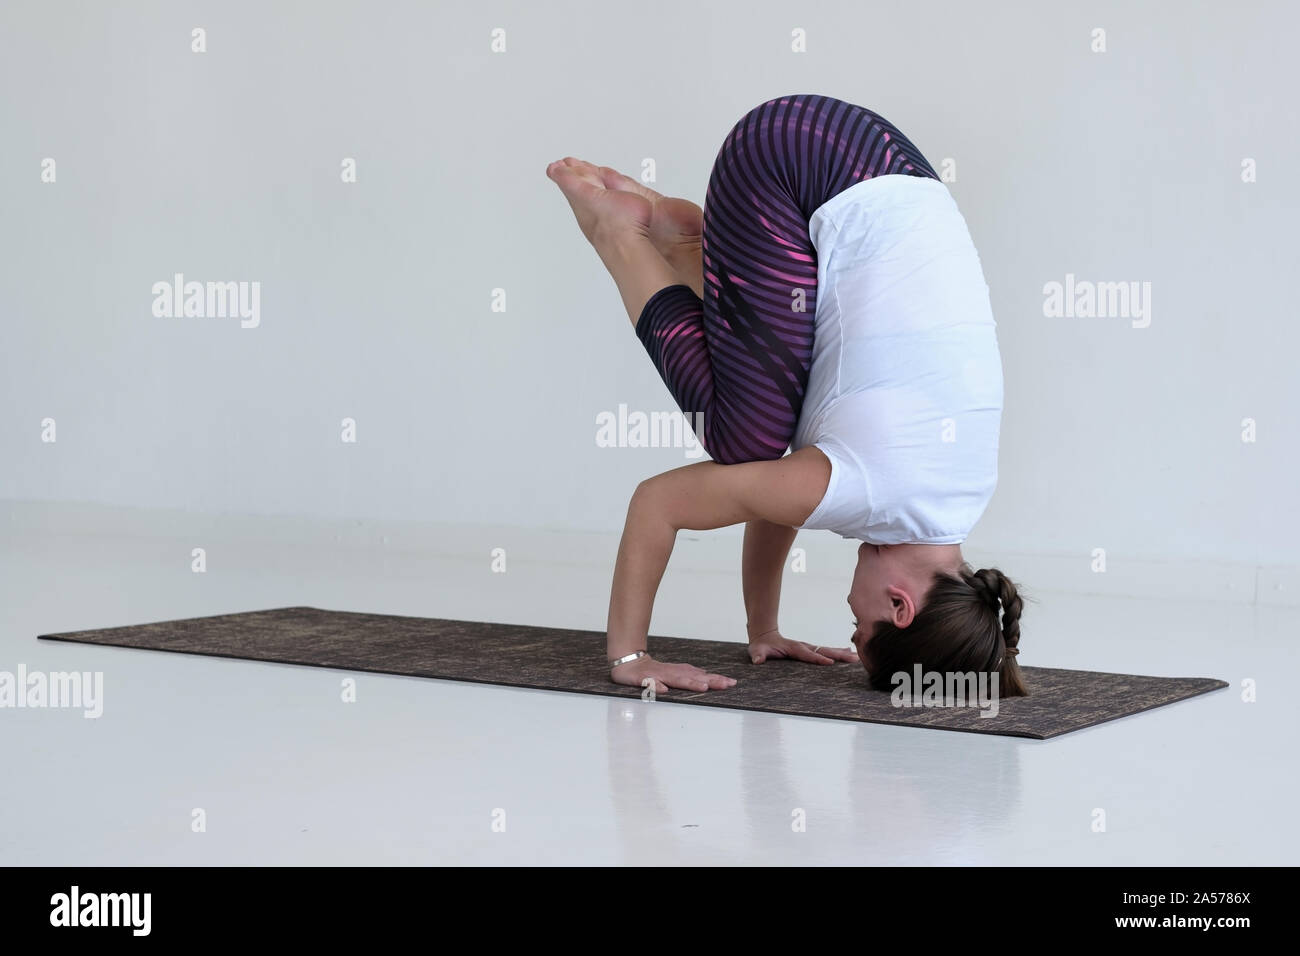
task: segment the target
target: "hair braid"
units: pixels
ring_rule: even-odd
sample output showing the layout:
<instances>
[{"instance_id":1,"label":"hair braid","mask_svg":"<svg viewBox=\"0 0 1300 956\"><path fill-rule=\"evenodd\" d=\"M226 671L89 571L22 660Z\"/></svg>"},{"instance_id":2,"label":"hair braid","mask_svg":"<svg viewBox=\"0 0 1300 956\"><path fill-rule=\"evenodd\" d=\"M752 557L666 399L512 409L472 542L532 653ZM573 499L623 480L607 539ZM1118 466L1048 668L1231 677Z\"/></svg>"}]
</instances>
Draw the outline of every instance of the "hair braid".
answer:
<instances>
[{"instance_id":1,"label":"hair braid","mask_svg":"<svg viewBox=\"0 0 1300 956\"><path fill-rule=\"evenodd\" d=\"M874 622L870 640L861 649L873 689L892 691L894 677L899 673L911 673L918 664L923 670L991 673L999 676L999 693L1006 697L1023 696L1029 693L1017 660L1023 602L1016 586L997 568L975 570L965 562L955 569L937 569L921 607L909 625L901 628L888 619Z\"/></svg>"},{"instance_id":2,"label":"hair braid","mask_svg":"<svg viewBox=\"0 0 1300 956\"><path fill-rule=\"evenodd\" d=\"M967 581L995 612L1001 611L1001 633L1007 656L1018 656L1018 644L1020 633L1019 621L1023 607L1023 602L1015 585L999 569L987 568L975 571L967 577Z\"/></svg>"}]
</instances>

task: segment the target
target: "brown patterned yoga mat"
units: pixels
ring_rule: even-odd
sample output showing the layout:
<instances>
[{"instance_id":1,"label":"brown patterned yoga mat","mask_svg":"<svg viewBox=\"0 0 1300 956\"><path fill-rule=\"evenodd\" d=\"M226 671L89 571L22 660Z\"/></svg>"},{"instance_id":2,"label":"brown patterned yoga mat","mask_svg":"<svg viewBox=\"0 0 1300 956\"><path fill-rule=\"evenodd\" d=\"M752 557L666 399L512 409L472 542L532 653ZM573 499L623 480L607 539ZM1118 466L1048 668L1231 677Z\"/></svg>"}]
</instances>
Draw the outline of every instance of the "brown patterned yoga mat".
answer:
<instances>
[{"instance_id":1,"label":"brown patterned yoga mat","mask_svg":"<svg viewBox=\"0 0 1300 956\"><path fill-rule=\"evenodd\" d=\"M603 633L525 626L334 611L305 607L293 607L112 628L41 635L42 639L178 652L190 654L621 697L640 697L640 689L611 684L606 674ZM655 637L650 645L660 660L683 660L739 679L734 689L704 693L669 691L660 701L766 712L1045 739L1227 687L1226 682L1207 678L1168 678L1029 667L1023 669L1032 696L999 700L997 716L981 717L979 707L894 707L889 693L871 690L859 665L810 666L781 661L752 666L743 644Z\"/></svg>"}]
</instances>

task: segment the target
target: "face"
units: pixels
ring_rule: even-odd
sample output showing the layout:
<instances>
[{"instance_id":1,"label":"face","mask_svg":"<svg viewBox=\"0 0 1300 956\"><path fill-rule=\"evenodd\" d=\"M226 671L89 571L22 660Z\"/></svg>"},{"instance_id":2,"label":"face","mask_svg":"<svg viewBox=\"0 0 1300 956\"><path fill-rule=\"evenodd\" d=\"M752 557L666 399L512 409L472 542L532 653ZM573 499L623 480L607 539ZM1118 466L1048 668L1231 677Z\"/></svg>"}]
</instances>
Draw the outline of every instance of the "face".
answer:
<instances>
[{"instance_id":1,"label":"face","mask_svg":"<svg viewBox=\"0 0 1300 956\"><path fill-rule=\"evenodd\" d=\"M847 602L853 616L854 628L852 642L865 668L867 663L866 647L877 621L892 621L900 626L907 626L915 612L908 588L898 586L906 583L906 573L891 546L869 544L864 542L858 550L858 559Z\"/></svg>"}]
</instances>

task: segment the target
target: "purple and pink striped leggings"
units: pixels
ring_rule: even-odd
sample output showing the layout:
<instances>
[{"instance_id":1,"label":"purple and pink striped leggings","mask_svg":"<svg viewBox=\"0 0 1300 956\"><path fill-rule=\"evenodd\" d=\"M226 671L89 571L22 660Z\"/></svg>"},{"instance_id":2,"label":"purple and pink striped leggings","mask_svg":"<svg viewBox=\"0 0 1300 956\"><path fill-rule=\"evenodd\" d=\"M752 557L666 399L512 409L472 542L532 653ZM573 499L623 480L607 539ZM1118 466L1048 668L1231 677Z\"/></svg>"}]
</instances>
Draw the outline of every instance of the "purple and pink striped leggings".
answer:
<instances>
[{"instance_id":1,"label":"purple and pink striped leggings","mask_svg":"<svg viewBox=\"0 0 1300 956\"><path fill-rule=\"evenodd\" d=\"M649 299L636 323L636 332L681 410L704 425L697 438L715 461L726 464L781 458L792 440L806 390L812 353L817 286L817 261L808 222L819 206L859 181L891 173L938 178L926 159L898 129L871 110L820 95L789 95L766 101L744 115L725 139L712 168L703 209L704 300L683 283L664 287Z\"/></svg>"}]
</instances>

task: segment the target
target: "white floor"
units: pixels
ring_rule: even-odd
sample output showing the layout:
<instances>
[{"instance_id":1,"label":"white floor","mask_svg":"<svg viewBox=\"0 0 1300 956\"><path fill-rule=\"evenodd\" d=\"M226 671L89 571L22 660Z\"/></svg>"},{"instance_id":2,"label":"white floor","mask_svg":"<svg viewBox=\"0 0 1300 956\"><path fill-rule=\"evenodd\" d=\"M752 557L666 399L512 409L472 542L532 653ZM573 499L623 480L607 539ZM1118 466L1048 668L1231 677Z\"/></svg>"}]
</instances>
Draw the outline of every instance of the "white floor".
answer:
<instances>
[{"instance_id":1,"label":"white floor","mask_svg":"<svg viewBox=\"0 0 1300 956\"><path fill-rule=\"evenodd\" d=\"M1025 664L1223 678L1228 690L1044 742L358 674L356 703L341 701L343 672L36 641L39 633L292 605L601 629L610 571L602 551L587 560L516 560L504 575L490 572L487 541L472 557L407 550L327 531L257 533L258 519L189 519L172 515L132 517L133 533L56 509L5 503L0 515L0 671L103 671L104 714L91 720L72 710L0 709L0 864L529 864L793 863L814 864L1295 864L1300 847L1294 738L1300 701L1292 680L1299 609L1234 604L1155 601L1039 592L1024 618ZM735 574L687 569L669 573L654 630L687 637L738 639L742 622ZM792 574L786 596L788 628L821 640L847 632L839 577ZM208 572L190 572L190 548L207 546ZM1258 702L1243 703L1240 684L1257 680ZM194 809L205 811L206 832L192 832ZM1105 811L1105 832L1092 830L1097 808ZM795 832L796 810L806 815L806 831Z\"/></svg>"}]
</instances>

